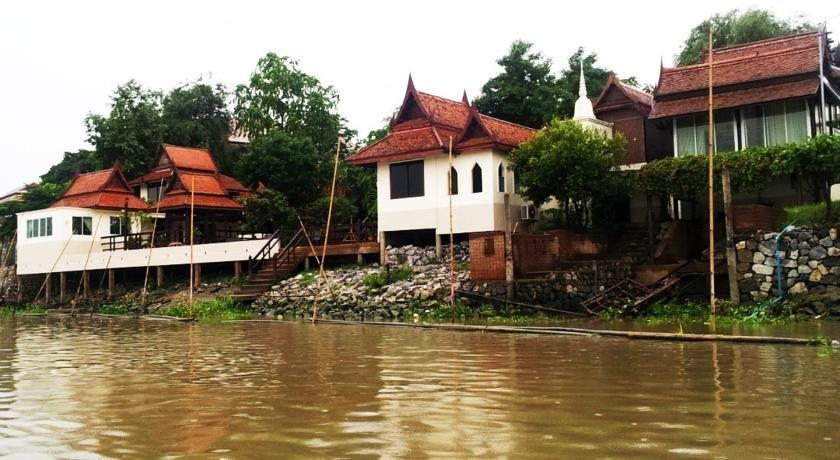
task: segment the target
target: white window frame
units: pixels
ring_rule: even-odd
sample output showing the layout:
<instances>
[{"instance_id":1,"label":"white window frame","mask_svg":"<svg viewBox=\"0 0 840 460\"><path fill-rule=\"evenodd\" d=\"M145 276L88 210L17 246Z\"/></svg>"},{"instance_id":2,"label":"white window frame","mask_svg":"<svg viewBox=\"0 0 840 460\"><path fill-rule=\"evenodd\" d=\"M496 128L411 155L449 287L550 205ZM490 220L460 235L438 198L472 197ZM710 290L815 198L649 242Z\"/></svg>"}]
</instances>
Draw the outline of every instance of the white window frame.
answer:
<instances>
[{"instance_id":1,"label":"white window frame","mask_svg":"<svg viewBox=\"0 0 840 460\"><path fill-rule=\"evenodd\" d=\"M746 149L746 121L745 112L746 108L758 106L762 108L763 140L763 146L767 147L768 143L765 106L770 103L783 102L783 111L785 131L785 143L789 142L787 119L787 103L798 99L788 99L780 101L772 101L760 104L754 104L742 107L739 110L741 120L739 124L741 132L742 149ZM812 118L810 113L811 105L807 99L804 99L805 104L806 126L806 139L812 138Z\"/></svg>"}]
</instances>

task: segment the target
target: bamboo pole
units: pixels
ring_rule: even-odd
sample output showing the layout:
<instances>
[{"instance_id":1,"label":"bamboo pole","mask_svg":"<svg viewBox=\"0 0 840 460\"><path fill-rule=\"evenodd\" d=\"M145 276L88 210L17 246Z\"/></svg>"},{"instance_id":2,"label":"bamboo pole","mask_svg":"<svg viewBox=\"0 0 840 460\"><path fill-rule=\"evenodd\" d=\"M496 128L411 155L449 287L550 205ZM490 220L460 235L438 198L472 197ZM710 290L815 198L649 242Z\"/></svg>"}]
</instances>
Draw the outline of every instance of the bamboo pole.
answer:
<instances>
[{"instance_id":1,"label":"bamboo pole","mask_svg":"<svg viewBox=\"0 0 840 460\"><path fill-rule=\"evenodd\" d=\"M154 247L156 234L157 218L153 218L153 231L150 240L149 253L147 259L147 264L145 270L143 288L141 294L141 305L145 305L145 299L147 292L147 286L152 255L152 251ZM161 199L160 198L160 194L158 194L158 201L157 199L155 214L159 213ZM160 180L159 190L163 189L164 178Z\"/></svg>"},{"instance_id":2,"label":"bamboo pole","mask_svg":"<svg viewBox=\"0 0 840 460\"><path fill-rule=\"evenodd\" d=\"M718 342L764 344L780 344L820 346L822 341L813 339L792 337L753 336L718 334L653 332L618 330L591 329L566 327L542 326L505 326L423 323L416 323L337 320L321 320L325 323L340 325L360 325L390 327L403 327L423 329L439 329L453 331L463 331L534 334L568 336L593 336L618 337L627 339L690 342ZM249 320L276 323L289 323L276 320Z\"/></svg>"},{"instance_id":3,"label":"bamboo pole","mask_svg":"<svg viewBox=\"0 0 840 460\"><path fill-rule=\"evenodd\" d=\"M453 143L452 136L449 136L448 164L449 166L448 173L449 199L448 203L449 207L449 261L450 294L449 299L451 311L451 319L454 324L455 321L455 278L454 271L455 265L454 258L454 241L453 218L452 193L452 149Z\"/></svg>"},{"instance_id":4,"label":"bamboo pole","mask_svg":"<svg viewBox=\"0 0 840 460\"><path fill-rule=\"evenodd\" d=\"M740 304L740 295L737 277L737 255L734 240L734 220L730 174L729 169L723 169L721 178L723 194L726 232L726 249L727 267L730 297L730 302L736 306Z\"/></svg>"},{"instance_id":5,"label":"bamboo pole","mask_svg":"<svg viewBox=\"0 0 840 460\"><path fill-rule=\"evenodd\" d=\"M337 141L336 153L335 153L333 174L331 188L327 219L323 246L321 258L319 262L319 279L315 296L311 321L315 322L317 318L318 303L322 280L326 285L326 277L324 265L329 238L332 213L334 200L336 180L339 161L340 149L342 141L340 136Z\"/></svg>"},{"instance_id":6,"label":"bamboo pole","mask_svg":"<svg viewBox=\"0 0 840 460\"><path fill-rule=\"evenodd\" d=\"M307 241L309 247L316 260L316 263L320 264L320 259L314 246L309 236L305 226L302 220L298 214L298 219L305 237Z\"/></svg>"},{"instance_id":7,"label":"bamboo pole","mask_svg":"<svg viewBox=\"0 0 840 460\"><path fill-rule=\"evenodd\" d=\"M194 318L194 206L195 184L195 178L193 177L191 181L190 223L190 249L189 253L190 257L190 268L189 272L190 276L189 305L190 316Z\"/></svg>"},{"instance_id":8,"label":"bamboo pole","mask_svg":"<svg viewBox=\"0 0 840 460\"><path fill-rule=\"evenodd\" d=\"M52 274L64 253L69 244L72 239L73 235L71 235L66 241L62 249L58 255L52 266L50 270L47 274L50 275ZM35 298L33 299L33 303L37 302L37 301L41 294L44 290L49 279L47 276L36 294Z\"/></svg>"},{"instance_id":9,"label":"bamboo pole","mask_svg":"<svg viewBox=\"0 0 840 460\"><path fill-rule=\"evenodd\" d=\"M95 243L95 239L98 234L98 229L104 216L99 216L95 227L93 233L91 243L88 250L85 261L83 265L82 276L78 285L76 293L71 303L71 314L75 315L76 307L83 283L85 279L87 272L87 267L92 249Z\"/></svg>"},{"instance_id":10,"label":"bamboo pole","mask_svg":"<svg viewBox=\"0 0 840 460\"><path fill-rule=\"evenodd\" d=\"M709 228L709 262L710 284L710 304L712 319L716 314L715 273L715 266L714 207L714 146L715 134L713 88L713 31L711 27L709 29L709 46L708 55L709 69L708 74L709 78L708 99L708 184Z\"/></svg>"}]
</instances>

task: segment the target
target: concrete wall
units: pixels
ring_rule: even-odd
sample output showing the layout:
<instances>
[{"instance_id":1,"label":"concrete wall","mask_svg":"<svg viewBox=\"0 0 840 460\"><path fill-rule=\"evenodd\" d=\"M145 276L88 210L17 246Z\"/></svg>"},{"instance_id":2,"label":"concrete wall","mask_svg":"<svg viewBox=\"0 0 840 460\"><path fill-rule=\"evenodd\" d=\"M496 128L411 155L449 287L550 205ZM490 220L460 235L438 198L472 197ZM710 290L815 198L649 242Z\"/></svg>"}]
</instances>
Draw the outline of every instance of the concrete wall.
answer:
<instances>
[{"instance_id":1,"label":"concrete wall","mask_svg":"<svg viewBox=\"0 0 840 460\"><path fill-rule=\"evenodd\" d=\"M463 153L453 157L453 164L458 174L458 194L452 196L453 218L453 233L463 233L504 230L505 215L504 208L504 193L499 192L498 167L501 163L505 171L505 191L511 193L511 216L515 224L519 220L520 206L526 202L520 195L513 193L513 172L509 170L506 155L488 151ZM448 155L439 155L424 158L424 197L390 199L389 163L379 163L377 167L378 219L379 231L385 232L424 229L434 229L437 234L449 234ZM472 193L472 168L476 163L482 168L483 188L481 193Z\"/></svg>"}]
</instances>

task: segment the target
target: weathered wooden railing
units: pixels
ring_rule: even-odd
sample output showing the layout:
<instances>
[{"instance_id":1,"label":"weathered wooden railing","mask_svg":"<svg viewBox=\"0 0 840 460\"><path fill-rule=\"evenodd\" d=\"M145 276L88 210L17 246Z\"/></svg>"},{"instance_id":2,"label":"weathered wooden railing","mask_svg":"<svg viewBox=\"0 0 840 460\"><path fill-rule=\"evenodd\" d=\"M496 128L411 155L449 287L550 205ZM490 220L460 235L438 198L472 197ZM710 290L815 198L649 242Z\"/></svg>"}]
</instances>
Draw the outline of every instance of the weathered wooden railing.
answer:
<instances>
[{"instance_id":1,"label":"weathered wooden railing","mask_svg":"<svg viewBox=\"0 0 840 460\"><path fill-rule=\"evenodd\" d=\"M283 238L283 230L276 230L268 239L261 249L252 256L249 256L249 265L248 263L249 277L254 275L253 273L263 267L267 261L271 261L275 274L277 267L294 256L297 246L303 242L304 234L303 228L295 233L279 251L276 256L272 256L272 250L276 247L280 245Z\"/></svg>"},{"instance_id":2,"label":"weathered wooden railing","mask_svg":"<svg viewBox=\"0 0 840 460\"><path fill-rule=\"evenodd\" d=\"M142 249L152 247L165 247L173 244L180 245L189 245L189 240L185 237L179 239L171 237L169 232L165 230L158 230L152 239L152 232L141 232L122 235L112 235L101 237L103 251ZM200 244L219 243L237 241L261 240L269 237L262 233L226 229L224 230L217 230L208 235L197 233L194 237L194 244Z\"/></svg>"}]
</instances>

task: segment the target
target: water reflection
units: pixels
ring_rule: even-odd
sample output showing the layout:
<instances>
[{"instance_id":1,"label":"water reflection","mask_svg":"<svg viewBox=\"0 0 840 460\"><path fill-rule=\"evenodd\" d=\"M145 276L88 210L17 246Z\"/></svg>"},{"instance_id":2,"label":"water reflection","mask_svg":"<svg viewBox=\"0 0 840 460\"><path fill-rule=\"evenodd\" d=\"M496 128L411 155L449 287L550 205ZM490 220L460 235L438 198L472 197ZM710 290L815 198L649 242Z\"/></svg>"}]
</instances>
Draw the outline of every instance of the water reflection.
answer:
<instances>
[{"instance_id":1,"label":"water reflection","mask_svg":"<svg viewBox=\"0 0 840 460\"><path fill-rule=\"evenodd\" d=\"M192 325L113 319L46 318L0 319L0 454L30 458L37 455L77 458L199 455L209 457L429 457L656 457L674 454L728 457L828 457L838 446L836 387L840 356L819 348L698 343L644 342L605 338L510 335L327 325L251 323Z\"/></svg>"}]
</instances>

